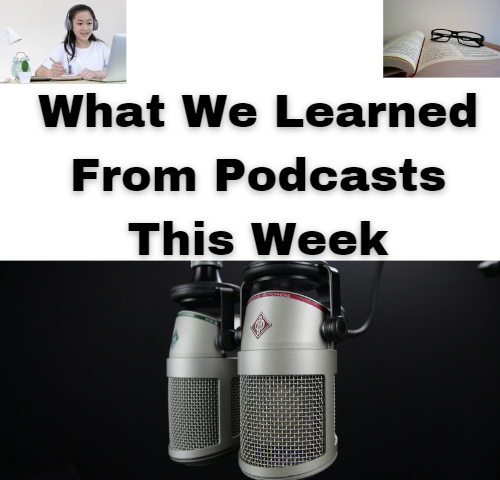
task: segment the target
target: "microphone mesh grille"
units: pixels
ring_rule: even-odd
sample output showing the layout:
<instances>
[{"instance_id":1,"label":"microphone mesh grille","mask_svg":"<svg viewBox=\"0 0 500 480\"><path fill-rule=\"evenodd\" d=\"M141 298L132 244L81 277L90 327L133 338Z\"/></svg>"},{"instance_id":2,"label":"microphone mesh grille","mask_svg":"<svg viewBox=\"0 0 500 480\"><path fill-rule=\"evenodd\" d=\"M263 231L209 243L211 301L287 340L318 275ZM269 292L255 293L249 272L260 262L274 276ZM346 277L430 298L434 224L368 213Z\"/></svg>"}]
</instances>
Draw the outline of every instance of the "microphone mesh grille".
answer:
<instances>
[{"instance_id":1,"label":"microphone mesh grille","mask_svg":"<svg viewBox=\"0 0 500 480\"><path fill-rule=\"evenodd\" d=\"M231 378L231 434L233 438L237 437L240 433L240 384L239 377Z\"/></svg>"},{"instance_id":2,"label":"microphone mesh grille","mask_svg":"<svg viewBox=\"0 0 500 480\"><path fill-rule=\"evenodd\" d=\"M169 426L170 442L173 449L186 451L204 448L219 444L219 409L218 378L190 378L168 377Z\"/></svg>"},{"instance_id":3,"label":"microphone mesh grille","mask_svg":"<svg viewBox=\"0 0 500 480\"><path fill-rule=\"evenodd\" d=\"M241 383L241 422L240 455L245 462L253 466L271 468L293 466L308 462L325 455L325 379L323 375L286 375L252 376L241 375L240 379Z\"/></svg>"}]
</instances>

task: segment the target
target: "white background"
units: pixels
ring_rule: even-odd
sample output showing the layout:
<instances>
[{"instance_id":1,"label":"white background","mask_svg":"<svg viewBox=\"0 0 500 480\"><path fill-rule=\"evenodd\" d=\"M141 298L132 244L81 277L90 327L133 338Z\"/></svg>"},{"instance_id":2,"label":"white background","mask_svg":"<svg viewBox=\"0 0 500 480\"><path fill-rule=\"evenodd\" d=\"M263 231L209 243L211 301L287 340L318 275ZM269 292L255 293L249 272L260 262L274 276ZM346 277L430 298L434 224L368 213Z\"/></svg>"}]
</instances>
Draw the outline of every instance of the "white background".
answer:
<instances>
[{"instance_id":1,"label":"white background","mask_svg":"<svg viewBox=\"0 0 500 480\"><path fill-rule=\"evenodd\" d=\"M499 200L498 123L500 103L500 79L382 79L383 6L381 1L336 2L330 1L175 1L129 0L127 4L128 76L127 85L0 85L2 147L0 151L0 259L179 259L178 255L163 257L160 233L153 234L150 257L139 257L137 233L128 232L128 222L172 222L194 238L194 221L204 220L206 233L223 229L233 234L234 252L221 258L206 253L204 257L235 260L257 258L250 223L297 222L296 235L314 229L328 236L341 229L359 235L360 221L371 221L372 230L389 230L383 241L391 259L495 259L500 257L498 210ZM278 186L268 192L254 192L243 179L224 193L214 191L216 158L239 158L248 170L265 165L277 172L295 164L296 156L306 156L308 170L326 165L338 171L354 165L369 171L381 165L398 169L408 157L420 170L432 165L445 170L446 187L438 192L405 192L401 185L391 192L344 192L338 188L329 192L283 192ZM277 129L276 124L276 95L288 94L290 116L303 117L308 106L317 102L329 103L333 108L348 101L367 107L369 103L409 102L417 108L428 102L439 102L448 109L455 103L465 101L467 91L477 93L477 128L455 128L448 122L442 127L389 128L387 117L382 115L379 128L340 128L336 124L325 128ZM165 127L87 128L83 114L77 128L45 128L37 95L73 94L97 93L97 100L115 106L130 101L144 106L157 93L165 104ZM89 182L85 192L72 192L72 166L74 158L99 158L101 166L193 167L197 174L197 192L130 192L117 182L115 192L103 192L99 182ZM188 128L181 95L228 94L228 104L247 102L257 107L258 121L252 128L232 127L226 115L220 128ZM294 244L289 258L306 258ZM359 249L345 259L361 258ZM105 23L101 22L101 35L107 35ZM322 258L336 257L327 249Z\"/></svg>"},{"instance_id":2,"label":"white background","mask_svg":"<svg viewBox=\"0 0 500 480\"><path fill-rule=\"evenodd\" d=\"M476 32L485 36L485 41L500 45L500 0L384 0L384 42L385 42L414 30L421 30L428 38L432 29L441 28L456 30L464 30Z\"/></svg>"}]
</instances>

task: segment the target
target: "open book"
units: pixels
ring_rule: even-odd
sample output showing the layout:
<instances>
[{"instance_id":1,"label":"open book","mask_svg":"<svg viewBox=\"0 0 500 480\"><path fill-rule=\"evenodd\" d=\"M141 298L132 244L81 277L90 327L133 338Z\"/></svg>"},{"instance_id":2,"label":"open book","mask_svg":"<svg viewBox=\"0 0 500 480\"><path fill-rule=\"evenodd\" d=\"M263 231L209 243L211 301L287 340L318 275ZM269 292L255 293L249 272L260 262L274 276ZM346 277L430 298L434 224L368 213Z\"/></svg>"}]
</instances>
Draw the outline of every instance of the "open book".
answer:
<instances>
[{"instance_id":1,"label":"open book","mask_svg":"<svg viewBox=\"0 0 500 480\"><path fill-rule=\"evenodd\" d=\"M456 39L451 39L447 42L434 42L427 39L421 31L415 31L388 42L384 46L384 77L411 76L467 76L471 77L492 76L500 76L500 52L487 47L474 48L459 44ZM435 66L430 70L429 66Z\"/></svg>"}]
</instances>

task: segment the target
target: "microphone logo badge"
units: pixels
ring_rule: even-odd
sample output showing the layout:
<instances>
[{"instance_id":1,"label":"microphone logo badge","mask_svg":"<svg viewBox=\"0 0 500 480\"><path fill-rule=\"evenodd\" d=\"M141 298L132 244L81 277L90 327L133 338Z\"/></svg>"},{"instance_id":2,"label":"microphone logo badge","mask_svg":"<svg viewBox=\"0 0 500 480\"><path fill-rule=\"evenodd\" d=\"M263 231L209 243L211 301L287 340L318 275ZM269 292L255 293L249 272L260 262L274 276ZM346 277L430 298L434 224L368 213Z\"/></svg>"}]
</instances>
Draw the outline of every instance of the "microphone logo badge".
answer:
<instances>
[{"instance_id":1,"label":"microphone logo badge","mask_svg":"<svg viewBox=\"0 0 500 480\"><path fill-rule=\"evenodd\" d=\"M179 339L178 335L177 330L175 330L172 337L171 343L171 347L175 347L174 346L178 340Z\"/></svg>"},{"instance_id":2,"label":"microphone logo badge","mask_svg":"<svg viewBox=\"0 0 500 480\"><path fill-rule=\"evenodd\" d=\"M266 331L272 326L272 324L268 318L262 313L264 312L260 312L258 316L251 326L251 329L255 335L257 339Z\"/></svg>"}]
</instances>

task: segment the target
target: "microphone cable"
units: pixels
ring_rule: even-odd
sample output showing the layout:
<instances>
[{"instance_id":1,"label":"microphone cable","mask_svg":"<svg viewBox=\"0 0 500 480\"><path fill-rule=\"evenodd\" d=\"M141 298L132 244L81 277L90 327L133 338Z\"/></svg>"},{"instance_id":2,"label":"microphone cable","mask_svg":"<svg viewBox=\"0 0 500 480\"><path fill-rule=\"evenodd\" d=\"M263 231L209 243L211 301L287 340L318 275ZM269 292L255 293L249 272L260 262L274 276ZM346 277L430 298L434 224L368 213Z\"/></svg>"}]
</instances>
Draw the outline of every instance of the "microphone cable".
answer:
<instances>
[{"instance_id":1,"label":"microphone cable","mask_svg":"<svg viewBox=\"0 0 500 480\"><path fill-rule=\"evenodd\" d=\"M384 261L379 261L376 266L372 285L371 300L371 309L367 318L364 324L360 328L353 330L348 330L348 338L356 337L364 333L369 327L374 316L377 302L379 288L382 269L383 267Z\"/></svg>"}]
</instances>

